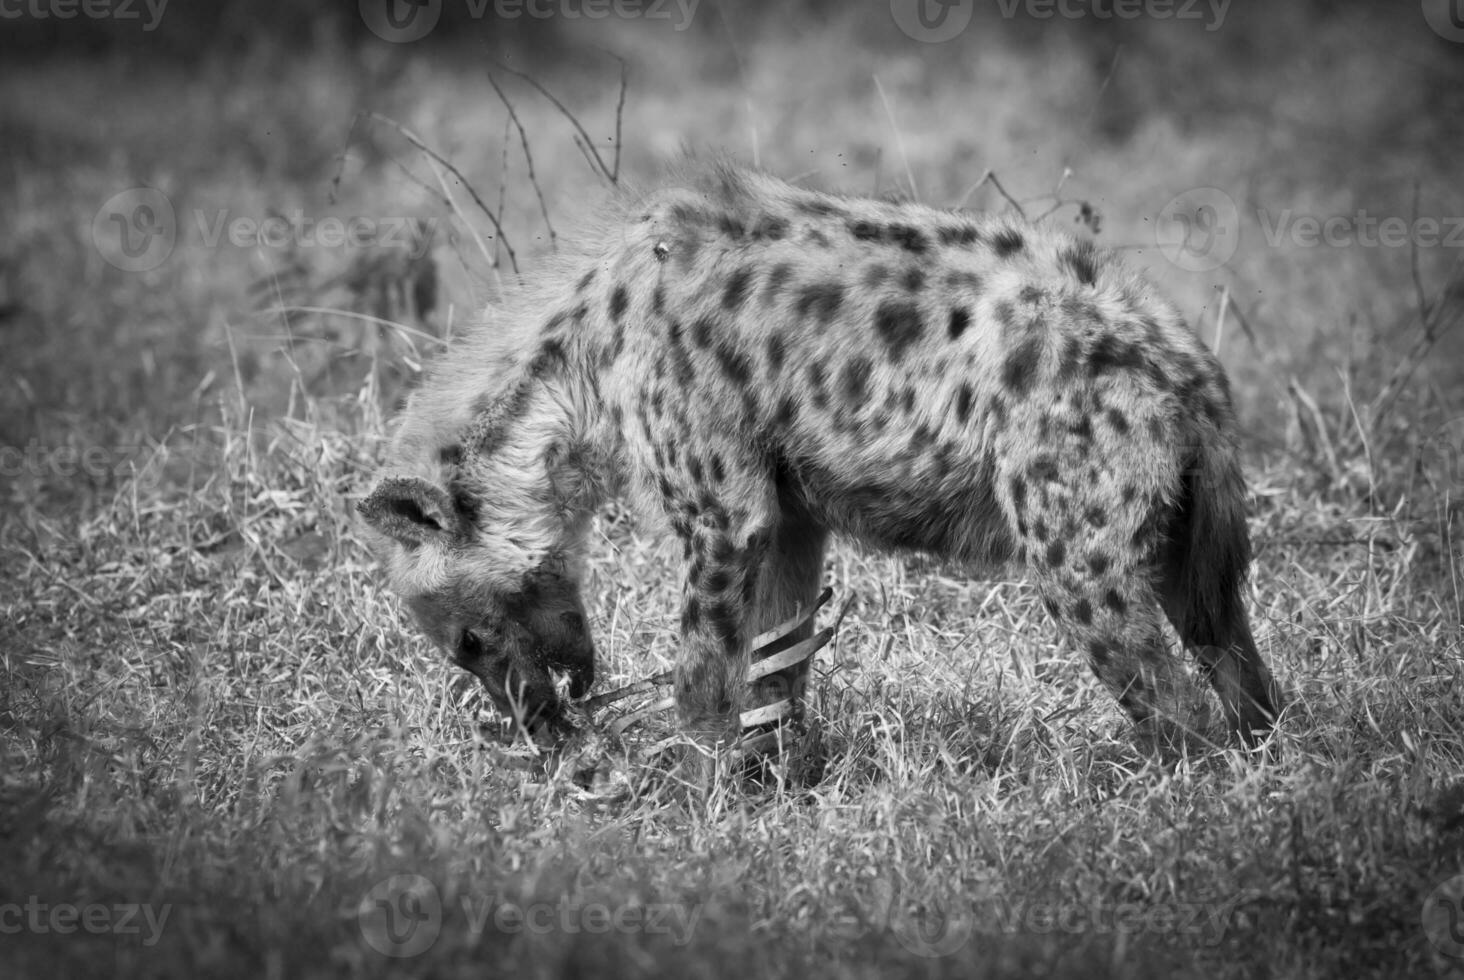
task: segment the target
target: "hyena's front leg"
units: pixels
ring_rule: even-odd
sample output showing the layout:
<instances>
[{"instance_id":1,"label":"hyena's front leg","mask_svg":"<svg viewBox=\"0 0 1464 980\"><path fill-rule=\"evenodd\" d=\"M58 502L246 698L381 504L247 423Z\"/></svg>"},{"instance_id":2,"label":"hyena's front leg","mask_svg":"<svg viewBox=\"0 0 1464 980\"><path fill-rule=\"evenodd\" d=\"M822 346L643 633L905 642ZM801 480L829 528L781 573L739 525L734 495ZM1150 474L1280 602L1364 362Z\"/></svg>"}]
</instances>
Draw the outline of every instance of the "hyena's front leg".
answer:
<instances>
[{"instance_id":1,"label":"hyena's front leg","mask_svg":"<svg viewBox=\"0 0 1464 980\"><path fill-rule=\"evenodd\" d=\"M748 660L748 642L752 634L751 619L760 567L768 536L733 518L720 505L704 508L695 521L686 544L689 557L681 618L681 651L675 671L675 694L684 730L708 748L729 744L736 738Z\"/></svg>"}]
</instances>

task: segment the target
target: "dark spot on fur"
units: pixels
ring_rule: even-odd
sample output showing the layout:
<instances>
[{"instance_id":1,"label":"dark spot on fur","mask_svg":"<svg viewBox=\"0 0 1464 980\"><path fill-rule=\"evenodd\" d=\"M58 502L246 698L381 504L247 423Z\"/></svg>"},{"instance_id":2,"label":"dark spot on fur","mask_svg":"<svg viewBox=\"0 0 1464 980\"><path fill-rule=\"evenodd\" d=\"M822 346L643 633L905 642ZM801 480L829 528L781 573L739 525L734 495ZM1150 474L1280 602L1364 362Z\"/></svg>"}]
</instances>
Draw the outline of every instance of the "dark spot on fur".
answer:
<instances>
[{"instance_id":1,"label":"dark spot on fur","mask_svg":"<svg viewBox=\"0 0 1464 980\"><path fill-rule=\"evenodd\" d=\"M1076 603L1073 613L1075 618L1081 623L1085 625L1090 625L1092 621L1092 607L1089 599L1083 598Z\"/></svg>"},{"instance_id":2,"label":"dark spot on fur","mask_svg":"<svg viewBox=\"0 0 1464 980\"><path fill-rule=\"evenodd\" d=\"M699 458L693 455L688 454L687 459L687 470L694 484L700 487L704 482L705 476L703 464Z\"/></svg>"},{"instance_id":3,"label":"dark spot on fur","mask_svg":"<svg viewBox=\"0 0 1464 980\"><path fill-rule=\"evenodd\" d=\"M684 388L689 388L695 382L696 374L694 366L682 338L682 328L680 322L676 320L671 320L668 327L670 352L678 383Z\"/></svg>"},{"instance_id":4,"label":"dark spot on fur","mask_svg":"<svg viewBox=\"0 0 1464 980\"><path fill-rule=\"evenodd\" d=\"M793 269L790 263L783 262L776 265L770 273L764 291L764 302L772 303L791 277Z\"/></svg>"},{"instance_id":5,"label":"dark spot on fur","mask_svg":"<svg viewBox=\"0 0 1464 980\"><path fill-rule=\"evenodd\" d=\"M1128 435L1129 429L1129 425L1125 416L1119 410L1112 408L1106 409L1106 416L1110 425L1119 436Z\"/></svg>"},{"instance_id":6,"label":"dark spot on fur","mask_svg":"<svg viewBox=\"0 0 1464 980\"><path fill-rule=\"evenodd\" d=\"M628 295L624 285L617 285L612 292L609 304L609 313L613 321L619 321L625 313L628 303Z\"/></svg>"},{"instance_id":7,"label":"dark spot on fur","mask_svg":"<svg viewBox=\"0 0 1464 980\"><path fill-rule=\"evenodd\" d=\"M1059 363L1059 379L1066 381L1074 379L1078 375L1082 360L1082 344L1078 337L1070 337L1065 339Z\"/></svg>"},{"instance_id":8,"label":"dark spot on fur","mask_svg":"<svg viewBox=\"0 0 1464 980\"><path fill-rule=\"evenodd\" d=\"M1165 431L1162 419L1157 416L1151 416L1147 422L1147 426L1150 437L1153 441L1160 443L1165 442Z\"/></svg>"},{"instance_id":9,"label":"dark spot on fur","mask_svg":"<svg viewBox=\"0 0 1464 980\"><path fill-rule=\"evenodd\" d=\"M943 225L938 232L942 246L969 246L975 244L980 237L977 228L972 225Z\"/></svg>"},{"instance_id":10,"label":"dark spot on fur","mask_svg":"<svg viewBox=\"0 0 1464 980\"><path fill-rule=\"evenodd\" d=\"M1091 572L1096 576L1100 576L1104 574L1110 566L1111 560L1106 554L1096 553L1088 557L1088 565Z\"/></svg>"},{"instance_id":11,"label":"dark spot on fur","mask_svg":"<svg viewBox=\"0 0 1464 980\"><path fill-rule=\"evenodd\" d=\"M1013 229L1004 228L993 237L992 244L998 259L1008 259L1023 250L1025 244L1021 233Z\"/></svg>"},{"instance_id":12,"label":"dark spot on fur","mask_svg":"<svg viewBox=\"0 0 1464 980\"><path fill-rule=\"evenodd\" d=\"M786 349L784 340L781 334L774 332L768 335L766 342L766 350L770 371L775 375L780 373L786 358Z\"/></svg>"},{"instance_id":13,"label":"dark spot on fur","mask_svg":"<svg viewBox=\"0 0 1464 980\"><path fill-rule=\"evenodd\" d=\"M1089 372L1094 376L1116 369L1138 369L1144 367L1144 361L1137 345L1119 339L1109 332L1100 337L1094 345L1089 356Z\"/></svg>"},{"instance_id":14,"label":"dark spot on fur","mask_svg":"<svg viewBox=\"0 0 1464 980\"><path fill-rule=\"evenodd\" d=\"M1128 607L1126 600L1114 590L1111 589L1106 592L1104 599L1105 605L1119 615L1124 615Z\"/></svg>"},{"instance_id":15,"label":"dark spot on fur","mask_svg":"<svg viewBox=\"0 0 1464 980\"><path fill-rule=\"evenodd\" d=\"M691 333L693 343L698 347L704 349L709 348L712 344L714 335L717 331L717 325L710 316L700 316L693 322Z\"/></svg>"},{"instance_id":16,"label":"dark spot on fur","mask_svg":"<svg viewBox=\"0 0 1464 980\"><path fill-rule=\"evenodd\" d=\"M801 290L795 305L795 312L801 318L813 313L823 325L831 322L837 314L843 299L843 288L841 284L831 282L808 285Z\"/></svg>"},{"instance_id":17,"label":"dark spot on fur","mask_svg":"<svg viewBox=\"0 0 1464 980\"><path fill-rule=\"evenodd\" d=\"M722 298L722 306L729 311L735 311L740 307L746 298L754 270L749 266L742 266L734 272L727 282Z\"/></svg>"},{"instance_id":18,"label":"dark spot on fur","mask_svg":"<svg viewBox=\"0 0 1464 980\"><path fill-rule=\"evenodd\" d=\"M956 411L958 422L964 426L969 420L973 401L973 392L969 383L962 383L958 391L956 405Z\"/></svg>"},{"instance_id":19,"label":"dark spot on fur","mask_svg":"<svg viewBox=\"0 0 1464 980\"><path fill-rule=\"evenodd\" d=\"M1046 543L1050 536L1050 530L1044 519L1038 518L1033 525L1033 535L1039 543Z\"/></svg>"},{"instance_id":20,"label":"dark spot on fur","mask_svg":"<svg viewBox=\"0 0 1464 980\"><path fill-rule=\"evenodd\" d=\"M1043 289L1029 285L1023 288L1019 294L1019 298L1023 303L1032 304L1037 304L1043 301L1046 295Z\"/></svg>"},{"instance_id":21,"label":"dark spot on fur","mask_svg":"<svg viewBox=\"0 0 1464 980\"><path fill-rule=\"evenodd\" d=\"M911 266L904 271L901 277L901 284L904 289L912 293L920 291L924 286L926 279L926 273L919 266Z\"/></svg>"},{"instance_id":22,"label":"dark spot on fur","mask_svg":"<svg viewBox=\"0 0 1464 980\"><path fill-rule=\"evenodd\" d=\"M597 269L591 268L578 281L575 288L577 293L582 293L588 289L595 277Z\"/></svg>"},{"instance_id":23,"label":"dark spot on fur","mask_svg":"<svg viewBox=\"0 0 1464 980\"><path fill-rule=\"evenodd\" d=\"M1013 502L1014 511L1019 514L1024 511L1026 500L1026 482L1019 474L1010 479L1010 491Z\"/></svg>"},{"instance_id":24,"label":"dark spot on fur","mask_svg":"<svg viewBox=\"0 0 1464 980\"><path fill-rule=\"evenodd\" d=\"M712 479L715 483L720 483L724 481L726 477L725 470L725 464L720 454L714 452L710 458L710 467Z\"/></svg>"},{"instance_id":25,"label":"dark spot on fur","mask_svg":"<svg viewBox=\"0 0 1464 980\"><path fill-rule=\"evenodd\" d=\"M1096 282L1096 251L1092 243L1083 241L1060 253L1059 261L1069 269L1080 284L1091 286Z\"/></svg>"},{"instance_id":26,"label":"dark spot on fur","mask_svg":"<svg viewBox=\"0 0 1464 980\"><path fill-rule=\"evenodd\" d=\"M773 241L779 241L785 237L789 229L789 223L787 219L777 215L761 215L751 230L752 237L762 240Z\"/></svg>"},{"instance_id":27,"label":"dark spot on fur","mask_svg":"<svg viewBox=\"0 0 1464 980\"><path fill-rule=\"evenodd\" d=\"M1123 487L1122 494L1122 500L1125 505L1131 503L1137 495L1137 488L1131 484L1127 484Z\"/></svg>"},{"instance_id":28,"label":"dark spot on fur","mask_svg":"<svg viewBox=\"0 0 1464 980\"><path fill-rule=\"evenodd\" d=\"M1003 364L1002 377L1004 385L1015 394L1023 394L1030 386L1042 352L1042 337L1034 336L1024 341L1007 356Z\"/></svg>"},{"instance_id":29,"label":"dark spot on fur","mask_svg":"<svg viewBox=\"0 0 1464 980\"><path fill-rule=\"evenodd\" d=\"M700 627L702 617L699 600L694 596L686 599L683 609L682 618L682 627L685 632L696 632Z\"/></svg>"},{"instance_id":30,"label":"dark spot on fur","mask_svg":"<svg viewBox=\"0 0 1464 980\"><path fill-rule=\"evenodd\" d=\"M870 361L862 356L855 356L845 364L842 373L842 384L845 400L850 403L851 408L859 408L868 397L868 379L871 369Z\"/></svg>"},{"instance_id":31,"label":"dark spot on fur","mask_svg":"<svg viewBox=\"0 0 1464 980\"><path fill-rule=\"evenodd\" d=\"M914 303L906 301L887 301L880 304L876 311L874 323L875 332L885 346L891 359L898 363L908 347L919 339L923 326L918 309Z\"/></svg>"},{"instance_id":32,"label":"dark spot on fur","mask_svg":"<svg viewBox=\"0 0 1464 980\"><path fill-rule=\"evenodd\" d=\"M1090 419L1087 415L1080 415L1076 421L1070 424L1069 428L1072 434L1083 440L1091 439L1093 435L1093 431Z\"/></svg>"},{"instance_id":33,"label":"dark spot on fur","mask_svg":"<svg viewBox=\"0 0 1464 980\"><path fill-rule=\"evenodd\" d=\"M715 355L723 372L732 383L743 387L748 384L752 375L751 367L747 357L728 344L719 344L715 349Z\"/></svg>"},{"instance_id":34,"label":"dark spot on fur","mask_svg":"<svg viewBox=\"0 0 1464 980\"><path fill-rule=\"evenodd\" d=\"M1101 641L1095 640L1090 643L1089 648L1090 656L1095 666L1104 665L1108 664L1110 650L1109 645Z\"/></svg>"},{"instance_id":35,"label":"dark spot on fur","mask_svg":"<svg viewBox=\"0 0 1464 980\"><path fill-rule=\"evenodd\" d=\"M970 311L964 306L953 307L950 313L948 331L950 339L955 340L961 336L970 324Z\"/></svg>"},{"instance_id":36,"label":"dark spot on fur","mask_svg":"<svg viewBox=\"0 0 1464 980\"><path fill-rule=\"evenodd\" d=\"M889 279L890 269L882 263L873 263L865 269L863 276L863 284L865 288L873 290L879 288Z\"/></svg>"},{"instance_id":37,"label":"dark spot on fur","mask_svg":"<svg viewBox=\"0 0 1464 980\"><path fill-rule=\"evenodd\" d=\"M915 406L916 394L912 386L906 385L901 392L901 407L904 413L908 415L914 412Z\"/></svg>"},{"instance_id":38,"label":"dark spot on fur","mask_svg":"<svg viewBox=\"0 0 1464 980\"><path fill-rule=\"evenodd\" d=\"M887 232L889 239L906 251L918 254L925 252L929 246L929 242L923 232L912 226L901 224L894 224L889 226Z\"/></svg>"},{"instance_id":39,"label":"dark spot on fur","mask_svg":"<svg viewBox=\"0 0 1464 980\"><path fill-rule=\"evenodd\" d=\"M1027 474L1030 479L1041 482L1050 482L1059 480L1059 469L1055 458L1049 454L1042 454L1033 458L1027 468Z\"/></svg>"},{"instance_id":40,"label":"dark spot on fur","mask_svg":"<svg viewBox=\"0 0 1464 980\"><path fill-rule=\"evenodd\" d=\"M464 448L459 444L454 444L440 448L438 454L439 462L444 465L456 466L462 463L464 456Z\"/></svg>"},{"instance_id":41,"label":"dark spot on fur","mask_svg":"<svg viewBox=\"0 0 1464 980\"><path fill-rule=\"evenodd\" d=\"M967 290L974 294L979 292L981 288L981 280L978 274L969 270L954 270L947 273L945 277L945 282L948 287L954 290Z\"/></svg>"},{"instance_id":42,"label":"dark spot on fur","mask_svg":"<svg viewBox=\"0 0 1464 980\"><path fill-rule=\"evenodd\" d=\"M665 308L665 290L663 284L657 283L652 295L652 308L654 313L658 315L663 315Z\"/></svg>"},{"instance_id":43,"label":"dark spot on fur","mask_svg":"<svg viewBox=\"0 0 1464 980\"><path fill-rule=\"evenodd\" d=\"M847 225L850 235L859 241L879 241L882 236L882 230L878 224L868 220L860 219L849 221Z\"/></svg>"},{"instance_id":44,"label":"dark spot on fur","mask_svg":"<svg viewBox=\"0 0 1464 980\"><path fill-rule=\"evenodd\" d=\"M790 426L795 420L797 413L796 404L792 396L785 396L781 401L775 419L775 425L782 427Z\"/></svg>"},{"instance_id":45,"label":"dark spot on fur","mask_svg":"<svg viewBox=\"0 0 1464 980\"><path fill-rule=\"evenodd\" d=\"M1091 526L1095 528L1102 528L1106 526L1107 522L1107 516L1105 511L1101 508L1097 506L1089 506L1084 513L1084 520Z\"/></svg>"},{"instance_id":46,"label":"dark spot on fur","mask_svg":"<svg viewBox=\"0 0 1464 980\"><path fill-rule=\"evenodd\" d=\"M836 203L817 197L800 198L793 206L802 213L822 217L840 216L846 213L844 208Z\"/></svg>"},{"instance_id":47,"label":"dark spot on fur","mask_svg":"<svg viewBox=\"0 0 1464 980\"><path fill-rule=\"evenodd\" d=\"M1061 616L1060 608L1054 600L1044 597L1043 602L1044 607L1050 616L1055 619L1060 620Z\"/></svg>"}]
</instances>

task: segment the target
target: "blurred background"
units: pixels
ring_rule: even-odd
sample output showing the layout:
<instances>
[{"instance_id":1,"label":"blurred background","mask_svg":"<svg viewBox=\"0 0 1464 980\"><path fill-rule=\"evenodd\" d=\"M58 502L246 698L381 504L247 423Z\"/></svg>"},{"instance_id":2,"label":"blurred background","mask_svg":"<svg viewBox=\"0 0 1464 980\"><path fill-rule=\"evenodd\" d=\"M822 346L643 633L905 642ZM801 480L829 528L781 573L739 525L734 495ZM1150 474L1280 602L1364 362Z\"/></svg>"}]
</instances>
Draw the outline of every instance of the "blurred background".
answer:
<instances>
[{"instance_id":1,"label":"blurred background","mask_svg":"<svg viewBox=\"0 0 1464 980\"><path fill-rule=\"evenodd\" d=\"M1169 0L368 0L343 4L26 0L0 12L0 302L0 444L115 443L199 419L234 384L254 412L288 414L294 394L357 400L368 376L387 411L423 348L419 333L443 336L584 213L612 182L646 181L683 152L729 154L808 185L988 210L1015 209L1123 249L1169 291L1235 374L1252 446L1325 450L1305 400L1423 401L1446 425L1460 364L1459 302L1464 188L1459 179L1464 108L1464 27L1450 3ZM371 240L341 243L309 232L326 218L366 220Z\"/></svg>"}]
</instances>

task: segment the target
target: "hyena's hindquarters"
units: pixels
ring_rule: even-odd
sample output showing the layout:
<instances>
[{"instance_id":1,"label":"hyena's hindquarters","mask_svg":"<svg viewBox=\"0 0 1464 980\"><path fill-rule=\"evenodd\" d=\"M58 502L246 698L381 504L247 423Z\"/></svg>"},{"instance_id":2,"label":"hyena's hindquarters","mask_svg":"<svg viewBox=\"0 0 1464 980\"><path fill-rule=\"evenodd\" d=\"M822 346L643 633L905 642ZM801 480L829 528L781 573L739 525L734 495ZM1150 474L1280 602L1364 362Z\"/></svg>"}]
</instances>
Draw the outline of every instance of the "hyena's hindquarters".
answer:
<instances>
[{"instance_id":1,"label":"hyena's hindquarters","mask_svg":"<svg viewBox=\"0 0 1464 980\"><path fill-rule=\"evenodd\" d=\"M1093 673L1132 719L1142 738L1168 747L1207 727L1203 707L1181 664L1164 640L1154 552L1165 514L1158 488L1167 475L1139 453L1115 448L1110 455L1064 452L1043 454L1004 478L1017 538L1046 608L1068 642L1087 655Z\"/></svg>"},{"instance_id":2,"label":"hyena's hindquarters","mask_svg":"<svg viewBox=\"0 0 1464 980\"><path fill-rule=\"evenodd\" d=\"M1161 593L1164 609L1182 640L1193 653L1220 700L1228 725L1248 745L1255 745L1270 731L1282 706L1282 695L1255 645L1243 603L1242 588L1251 557L1251 546L1245 519L1245 481L1234 451L1210 441L1202 441L1180 476L1180 491L1174 507L1161 569Z\"/></svg>"}]
</instances>

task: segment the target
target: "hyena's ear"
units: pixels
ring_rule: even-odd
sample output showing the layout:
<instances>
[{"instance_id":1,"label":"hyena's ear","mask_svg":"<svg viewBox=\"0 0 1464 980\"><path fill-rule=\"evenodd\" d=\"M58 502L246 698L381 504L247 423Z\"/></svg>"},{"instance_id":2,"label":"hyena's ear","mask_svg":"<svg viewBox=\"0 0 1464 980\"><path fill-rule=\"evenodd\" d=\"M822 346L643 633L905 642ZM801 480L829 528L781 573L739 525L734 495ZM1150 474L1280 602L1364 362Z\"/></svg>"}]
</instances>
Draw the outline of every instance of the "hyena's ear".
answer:
<instances>
[{"instance_id":1,"label":"hyena's ear","mask_svg":"<svg viewBox=\"0 0 1464 980\"><path fill-rule=\"evenodd\" d=\"M453 538L462 532L462 520L451 498L444 489L420 478L396 477L383 480L358 506L359 514L376 530L412 547L432 540Z\"/></svg>"}]
</instances>

